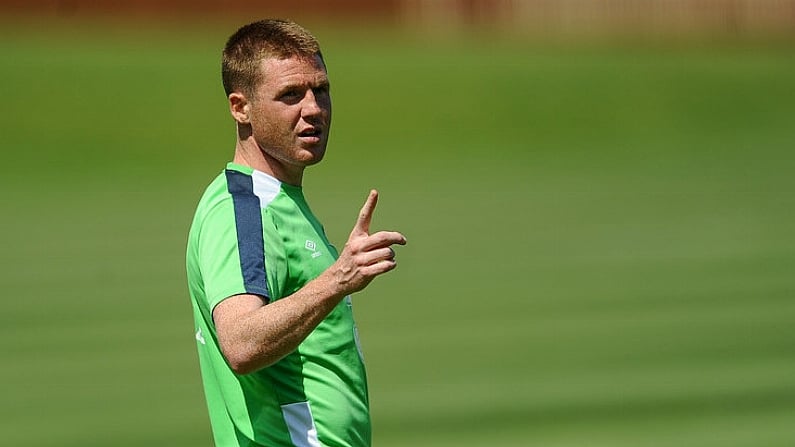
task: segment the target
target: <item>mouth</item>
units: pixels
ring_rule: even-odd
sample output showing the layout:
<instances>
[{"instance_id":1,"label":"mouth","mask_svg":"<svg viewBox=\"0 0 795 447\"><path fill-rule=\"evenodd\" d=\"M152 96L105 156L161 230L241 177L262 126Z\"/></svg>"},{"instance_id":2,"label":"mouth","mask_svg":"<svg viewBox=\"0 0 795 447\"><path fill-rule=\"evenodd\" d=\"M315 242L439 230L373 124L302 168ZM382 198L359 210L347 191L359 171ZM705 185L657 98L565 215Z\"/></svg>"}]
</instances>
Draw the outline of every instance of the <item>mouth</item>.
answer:
<instances>
[{"instance_id":1,"label":"mouth","mask_svg":"<svg viewBox=\"0 0 795 447\"><path fill-rule=\"evenodd\" d=\"M299 132L298 135L300 137L318 137L322 134L322 130L320 128L316 127L310 127Z\"/></svg>"},{"instance_id":2,"label":"mouth","mask_svg":"<svg viewBox=\"0 0 795 447\"><path fill-rule=\"evenodd\" d=\"M322 129L318 127L310 127L301 131L297 134L300 139L308 143L317 143L321 141L323 133Z\"/></svg>"}]
</instances>

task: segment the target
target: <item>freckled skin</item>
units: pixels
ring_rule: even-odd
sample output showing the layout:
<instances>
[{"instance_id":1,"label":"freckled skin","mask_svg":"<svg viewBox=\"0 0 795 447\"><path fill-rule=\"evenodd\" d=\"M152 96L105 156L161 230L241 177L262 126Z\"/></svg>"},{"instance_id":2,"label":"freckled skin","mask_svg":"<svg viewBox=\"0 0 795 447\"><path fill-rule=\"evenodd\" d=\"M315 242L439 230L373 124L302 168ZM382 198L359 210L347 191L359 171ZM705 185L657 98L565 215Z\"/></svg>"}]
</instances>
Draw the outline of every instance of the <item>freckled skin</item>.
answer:
<instances>
[{"instance_id":1,"label":"freckled skin","mask_svg":"<svg viewBox=\"0 0 795 447\"><path fill-rule=\"evenodd\" d=\"M229 96L234 117L237 108L239 141L235 162L242 162L293 185L300 185L304 168L320 162L325 154L331 123L331 108L330 86L325 67L320 56L312 58L264 59L261 64L264 75L262 81L249 97L234 93Z\"/></svg>"}]
</instances>

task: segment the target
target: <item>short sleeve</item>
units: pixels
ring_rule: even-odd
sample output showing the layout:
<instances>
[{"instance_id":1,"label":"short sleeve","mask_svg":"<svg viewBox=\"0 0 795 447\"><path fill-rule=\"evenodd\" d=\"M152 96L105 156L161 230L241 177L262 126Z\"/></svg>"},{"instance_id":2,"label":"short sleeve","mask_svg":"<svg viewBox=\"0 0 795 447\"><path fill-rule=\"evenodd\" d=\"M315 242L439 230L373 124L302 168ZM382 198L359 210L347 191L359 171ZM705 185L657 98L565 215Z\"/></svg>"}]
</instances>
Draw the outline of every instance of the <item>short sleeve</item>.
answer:
<instances>
[{"instance_id":1,"label":"short sleeve","mask_svg":"<svg viewBox=\"0 0 795 447\"><path fill-rule=\"evenodd\" d=\"M266 283L254 284L246 280L246 275L253 276L252 269L261 269L264 278L264 258L261 254L258 262L249 261L247 266L245 255L241 264L241 247L249 252L262 252L262 247L256 248L256 240L261 240L261 235L246 234L246 229L241 235L236 220L234 205L232 200L224 200L214 206L204 217L198 237L198 249L199 265L203 280L208 308L212 310L218 303L231 296L247 293L268 297Z\"/></svg>"}]
</instances>

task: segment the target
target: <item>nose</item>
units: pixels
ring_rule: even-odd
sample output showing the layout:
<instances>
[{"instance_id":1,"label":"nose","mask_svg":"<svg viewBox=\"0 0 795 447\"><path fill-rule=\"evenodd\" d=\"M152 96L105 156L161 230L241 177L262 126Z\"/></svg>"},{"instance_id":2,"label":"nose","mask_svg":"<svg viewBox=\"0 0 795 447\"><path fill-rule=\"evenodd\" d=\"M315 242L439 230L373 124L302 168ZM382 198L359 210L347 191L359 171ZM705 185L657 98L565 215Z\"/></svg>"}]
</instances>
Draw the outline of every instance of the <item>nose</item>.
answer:
<instances>
[{"instance_id":1,"label":"nose","mask_svg":"<svg viewBox=\"0 0 795 447\"><path fill-rule=\"evenodd\" d=\"M305 96L302 102L302 117L316 116L322 113L322 108L318 101L318 99L312 89L307 89Z\"/></svg>"}]
</instances>

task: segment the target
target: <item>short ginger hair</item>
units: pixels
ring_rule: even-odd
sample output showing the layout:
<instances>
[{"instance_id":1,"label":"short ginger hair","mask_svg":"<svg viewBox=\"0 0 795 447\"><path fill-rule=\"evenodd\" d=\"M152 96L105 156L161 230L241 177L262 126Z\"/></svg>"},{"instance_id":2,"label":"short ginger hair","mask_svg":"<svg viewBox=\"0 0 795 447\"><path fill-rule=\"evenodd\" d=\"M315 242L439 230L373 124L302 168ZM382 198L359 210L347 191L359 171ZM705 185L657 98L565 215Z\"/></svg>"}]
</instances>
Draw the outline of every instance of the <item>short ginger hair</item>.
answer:
<instances>
[{"instance_id":1,"label":"short ginger hair","mask_svg":"<svg viewBox=\"0 0 795 447\"><path fill-rule=\"evenodd\" d=\"M309 31L292 21L279 19L267 19L245 25L236 31L228 40L224 48L222 56L222 80L224 89L227 96L233 92L241 92L247 95L252 94L256 86L260 82L263 75L261 71L261 61L270 57L285 59L293 57L310 58L317 56L323 59L318 41Z\"/></svg>"}]
</instances>

